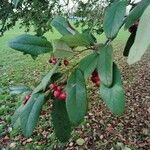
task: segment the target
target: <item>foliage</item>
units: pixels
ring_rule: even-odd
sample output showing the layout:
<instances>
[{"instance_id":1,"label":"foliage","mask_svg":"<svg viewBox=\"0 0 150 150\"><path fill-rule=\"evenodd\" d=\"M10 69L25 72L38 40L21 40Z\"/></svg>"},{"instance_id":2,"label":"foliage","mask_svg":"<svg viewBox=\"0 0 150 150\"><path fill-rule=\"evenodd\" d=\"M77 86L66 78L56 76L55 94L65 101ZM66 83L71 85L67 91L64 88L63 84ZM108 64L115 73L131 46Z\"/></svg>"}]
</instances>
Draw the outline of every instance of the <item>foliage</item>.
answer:
<instances>
[{"instance_id":1,"label":"foliage","mask_svg":"<svg viewBox=\"0 0 150 150\"><path fill-rule=\"evenodd\" d=\"M51 22L53 19L52 25L54 23L56 26L58 18L53 20L55 15L62 15L66 17L67 18L75 16L79 18L80 19L74 19L75 21L74 22L76 26L82 25L80 26L87 28L88 28L98 33L102 33L103 31L102 27L101 26L102 22L102 18L104 11L104 9L107 4L109 0L106 0L106 2L95 0L89 0L86 2L75 0L74 1L68 0L55 0L51 1L47 0L16 0L9 1L5 0L1 0L0 3L0 23L1 21L0 31L1 35L3 35L5 31L6 31L13 27L19 20L20 26L21 27L25 27L27 32L30 30L31 26L33 26L37 36L40 36L47 32L47 31L52 30ZM58 30L61 32L63 31ZM94 18L92 17L95 16Z\"/></svg>"},{"instance_id":2,"label":"foliage","mask_svg":"<svg viewBox=\"0 0 150 150\"><path fill-rule=\"evenodd\" d=\"M31 136L33 130L37 123L42 107L45 103L47 101L51 100L53 105L52 111L51 115L55 133L58 139L62 142L66 142L70 138L72 127L79 125L82 122L87 111L88 104L86 86L87 80L90 75L96 74L97 81L100 81L100 88L98 83L97 85L101 96L108 107L114 115L119 116L124 115L125 99L121 76L119 69L113 59L113 53L112 42L117 35L121 26L126 23L125 16L125 9L128 4L128 0L114 0L108 5L105 11L103 25L107 40L105 43L97 43L96 39L93 35L93 26L88 30L81 32L81 33L72 27L70 23L63 17L58 15L53 19L51 23L63 36L59 39L55 40L51 43L44 38L26 34L19 36L11 41L10 47L29 54L33 57L36 57L40 54L44 54L45 52L49 52L51 56L50 63L54 65L50 72L46 75L38 86L27 94L22 104L14 115L13 123L20 127L24 135L27 137ZM150 43L148 39L150 31L148 30L149 24L146 23L149 19L150 5L145 9L140 21L140 25L134 23L133 28L137 27L137 33L134 41L134 37L129 39L131 44L127 43L129 55L128 60L129 63L134 63L139 60L148 47ZM52 78L59 74L59 69L67 65L68 65L70 59L77 59L77 63L73 66L63 72L63 74L56 78L52 82ZM90 51L91 53L80 61L78 59L78 55L86 51ZM137 22L138 22L139 17L135 17ZM19 2L15 5L19 8ZM29 1L24 1L25 5ZM139 40L142 36L142 42ZM130 46L132 50L129 50ZM63 62L68 62L67 64Z\"/></svg>"}]
</instances>

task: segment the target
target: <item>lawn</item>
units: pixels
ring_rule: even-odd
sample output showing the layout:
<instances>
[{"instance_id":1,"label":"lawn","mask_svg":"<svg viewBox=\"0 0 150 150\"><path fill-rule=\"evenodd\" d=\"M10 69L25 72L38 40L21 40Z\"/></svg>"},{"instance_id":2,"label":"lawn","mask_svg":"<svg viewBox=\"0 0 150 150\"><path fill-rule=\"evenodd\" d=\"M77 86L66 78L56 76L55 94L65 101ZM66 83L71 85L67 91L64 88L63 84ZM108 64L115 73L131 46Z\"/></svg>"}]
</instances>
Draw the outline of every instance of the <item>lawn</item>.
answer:
<instances>
[{"instance_id":1,"label":"lawn","mask_svg":"<svg viewBox=\"0 0 150 150\"><path fill-rule=\"evenodd\" d=\"M24 29L20 29L18 25L15 28L7 32L6 32L4 36L0 38L0 100L0 138L2 137L2 140L0 139L0 148L5 147L11 147L11 143L15 143L16 149L54 149L55 145L57 142L53 133L50 121L49 114L49 110L51 106L50 103L44 107L43 114L40 118L39 124L32 137L27 139L20 135L15 131L13 131L10 125L11 121L11 116L19 103L20 103L19 98L21 97L13 97L9 95L7 91L9 86L15 85L24 84L28 85L32 87L37 85L40 81L41 77L45 75L48 70L50 70L51 66L48 62L50 55L48 54L43 55L34 60L28 55L24 55L17 51L11 49L7 46L7 42L16 36L24 33ZM85 120L80 127L76 129L71 140L69 144L74 144L70 147L78 148L82 150L88 145L86 141L84 146L79 147L75 142L78 138L87 138L89 143L91 138L93 138L93 132L95 132L96 128L94 125L99 126L99 121L94 123L93 118L96 117L101 110L97 109L92 109L97 105L97 101L90 103L89 108L91 108L90 112ZM130 84L130 79L133 80L133 74L132 69L122 65L126 60L122 58L122 51L129 34L128 32L122 29L119 34L117 39L113 42L113 46L115 51L116 57L116 61L121 60L119 64L123 72L123 76L126 82ZM125 127L124 123L125 117L120 121L120 119L111 116L109 111L108 113L106 109L104 111L104 122L106 121L107 125L100 132L109 132L107 128L112 120L115 122L117 130L121 136L122 129ZM110 137L105 135L107 133L99 133L104 136L100 136L98 140L94 142L96 149L106 149L105 144L110 147L109 143L115 142L119 139L118 136L115 140L115 135L112 136L112 138L108 139ZM61 36L58 32L54 31L46 34L47 39L52 40ZM105 35L99 36L95 35L99 42L105 42ZM137 140L144 141L146 136L142 134ZM93 95L96 91L89 89L89 93ZM147 126L143 123L142 129L147 130ZM130 86L126 85L125 88L128 91L132 84ZM125 142L124 143L128 145L135 146L134 144ZM126 115L128 114L129 118L126 120L130 120L130 112L127 112ZM127 132L133 133L135 132L129 129ZM119 141L123 142L125 137L119 137L123 139ZM103 103L98 106L103 107L104 105ZM134 72L138 72L134 67ZM137 132L134 136L138 137ZM108 144L105 140L109 140ZM86 125L91 125L90 128ZM98 96L95 98L99 100ZM119 119L119 125L117 124ZM103 124L102 121L100 124ZM137 121L135 124L139 122ZM122 133L126 135L126 133ZM131 141L133 140L131 137ZM33 34L33 32L30 33Z\"/></svg>"}]
</instances>

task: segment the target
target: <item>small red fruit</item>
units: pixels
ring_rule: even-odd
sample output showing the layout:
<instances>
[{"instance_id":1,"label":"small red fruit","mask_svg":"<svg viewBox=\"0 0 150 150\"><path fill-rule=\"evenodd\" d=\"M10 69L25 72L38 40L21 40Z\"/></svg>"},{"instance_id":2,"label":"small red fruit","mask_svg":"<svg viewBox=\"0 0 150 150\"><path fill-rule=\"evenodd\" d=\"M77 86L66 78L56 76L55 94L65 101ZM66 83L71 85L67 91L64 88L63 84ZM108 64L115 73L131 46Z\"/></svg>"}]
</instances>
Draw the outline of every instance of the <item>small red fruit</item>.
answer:
<instances>
[{"instance_id":1,"label":"small red fruit","mask_svg":"<svg viewBox=\"0 0 150 150\"><path fill-rule=\"evenodd\" d=\"M62 86L57 86L57 91L62 91Z\"/></svg>"},{"instance_id":2,"label":"small red fruit","mask_svg":"<svg viewBox=\"0 0 150 150\"><path fill-rule=\"evenodd\" d=\"M53 59L52 61L53 62L51 63L55 65L57 62L58 61Z\"/></svg>"},{"instance_id":3,"label":"small red fruit","mask_svg":"<svg viewBox=\"0 0 150 150\"><path fill-rule=\"evenodd\" d=\"M25 100L29 100L30 99L30 95L26 95Z\"/></svg>"},{"instance_id":4,"label":"small red fruit","mask_svg":"<svg viewBox=\"0 0 150 150\"><path fill-rule=\"evenodd\" d=\"M54 57L53 57L48 61L51 63L55 65L57 63L57 59Z\"/></svg>"},{"instance_id":5,"label":"small red fruit","mask_svg":"<svg viewBox=\"0 0 150 150\"><path fill-rule=\"evenodd\" d=\"M67 66L68 66L69 62L69 61L65 59L64 61L64 65Z\"/></svg>"},{"instance_id":6,"label":"small red fruit","mask_svg":"<svg viewBox=\"0 0 150 150\"><path fill-rule=\"evenodd\" d=\"M49 86L52 90L56 88L56 84L52 84L54 83L50 84Z\"/></svg>"},{"instance_id":7,"label":"small red fruit","mask_svg":"<svg viewBox=\"0 0 150 150\"><path fill-rule=\"evenodd\" d=\"M101 86L100 85L100 81L97 81L96 84L97 87Z\"/></svg>"},{"instance_id":8,"label":"small red fruit","mask_svg":"<svg viewBox=\"0 0 150 150\"><path fill-rule=\"evenodd\" d=\"M54 91L54 97L58 98L60 95L61 94L60 91Z\"/></svg>"},{"instance_id":9,"label":"small red fruit","mask_svg":"<svg viewBox=\"0 0 150 150\"><path fill-rule=\"evenodd\" d=\"M24 101L23 100L23 105L25 105L28 101L30 99L30 95L26 95Z\"/></svg>"},{"instance_id":10,"label":"small red fruit","mask_svg":"<svg viewBox=\"0 0 150 150\"><path fill-rule=\"evenodd\" d=\"M65 100L66 98L66 93L61 93L58 98L61 100Z\"/></svg>"}]
</instances>

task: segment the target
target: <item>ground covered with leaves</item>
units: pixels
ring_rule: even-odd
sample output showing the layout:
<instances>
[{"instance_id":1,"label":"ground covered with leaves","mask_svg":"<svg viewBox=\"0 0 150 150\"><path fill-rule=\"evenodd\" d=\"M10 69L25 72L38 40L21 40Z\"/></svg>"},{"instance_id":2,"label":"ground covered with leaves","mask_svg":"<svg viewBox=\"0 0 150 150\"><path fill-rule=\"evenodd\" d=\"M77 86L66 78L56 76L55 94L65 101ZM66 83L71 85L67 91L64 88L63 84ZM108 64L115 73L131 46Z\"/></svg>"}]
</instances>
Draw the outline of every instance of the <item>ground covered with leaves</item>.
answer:
<instances>
[{"instance_id":1,"label":"ground covered with leaves","mask_svg":"<svg viewBox=\"0 0 150 150\"><path fill-rule=\"evenodd\" d=\"M9 31L5 36L0 39L0 59L0 149L21 150L28 150L32 149L43 150L43 149L50 150L59 150L63 149L68 150L108 150L112 147L112 143L121 142L132 150L149 150L150 148L149 126L150 114L150 60L149 62L150 52L146 53L142 60L134 65L130 66L126 63L126 58L122 58L122 52L125 42L129 36L129 32L122 31L119 33L119 37L116 41L114 45L115 52L114 53L115 60L122 72L123 82L126 94L126 110L124 116L120 118L114 117L106 107L101 98L98 89L89 81L88 87L89 103L89 107L87 115L83 123L72 132L72 137L68 143L64 145L58 142L53 132L53 128L51 122L50 112L52 108L51 102L49 100L44 107L40 117L39 122L32 136L27 139L17 131L12 129L11 122L11 116L14 112L21 102L19 96L10 96L7 90L9 86L18 85L21 83L32 87L38 84L42 76L44 76L48 70L50 70L51 66L48 62L49 56L45 55L37 59L36 61L32 60L30 56L24 55L11 49L6 46L6 42L14 37L23 33L23 31L16 26L13 30ZM46 37L58 38L58 32L52 33L48 33ZM101 42L105 41L104 35L101 37L97 36L98 40Z\"/></svg>"},{"instance_id":2,"label":"ground covered with leaves","mask_svg":"<svg viewBox=\"0 0 150 150\"><path fill-rule=\"evenodd\" d=\"M126 110L124 116L120 118L114 117L108 110L98 94L99 92L97 88L91 83L88 87L89 95L89 110L85 119L83 123L72 132L72 137L68 143L63 145L58 142L55 137L51 123L50 112L52 106L50 102L47 103L42 112L40 119L40 121L31 138L26 139L20 134L16 131L12 130L10 120L10 115L12 115L17 103L19 106L18 98L14 97L9 97L11 96L5 93L1 95L1 99L6 99L0 102L1 106L0 113L0 148L9 149L53 149L80 150L109 150L112 146L113 143L120 142L122 143L131 149L136 150L149 150L150 148L149 128L150 112L150 61L149 63L150 52L148 51L141 61L134 65L130 66L126 63L126 59L122 57L122 52L119 48L114 54L116 63L119 63L119 66L122 71L123 82L126 94Z\"/></svg>"}]
</instances>

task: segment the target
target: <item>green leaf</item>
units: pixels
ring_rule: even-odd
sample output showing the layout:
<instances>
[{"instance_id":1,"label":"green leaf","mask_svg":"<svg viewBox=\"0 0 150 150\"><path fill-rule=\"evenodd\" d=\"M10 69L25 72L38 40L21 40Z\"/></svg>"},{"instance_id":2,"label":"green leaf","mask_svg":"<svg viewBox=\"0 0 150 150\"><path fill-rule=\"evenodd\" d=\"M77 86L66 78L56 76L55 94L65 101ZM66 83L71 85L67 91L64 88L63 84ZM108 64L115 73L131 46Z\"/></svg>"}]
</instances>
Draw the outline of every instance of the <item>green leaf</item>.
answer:
<instances>
[{"instance_id":1,"label":"green leaf","mask_svg":"<svg viewBox=\"0 0 150 150\"><path fill-rule=\"evenodd\" d=\"M53 26L57 29L60 34L65 35L70 34L74 34L77 32L75 30L65 18L60 16L56 16L52 21L51 24Z\"/></svg>"},{"instance_id":2,"label":"green leaf","mask_svg":"<svg viewBox=\"0 0 150 150\"><path fill-rule=\"evenodd\" d=\"M12 2L15 6L16 9L18 5L18 4L23 2L25 0L13 0Z\"/></svg>"},{"instance_id":3,"label":"green leaf","mask_svg":"<svg viewBox=\"0 0 150 150\"><path fill-rule=\"evenodd\" d=\"M23 110L23 106L22 105L18 108L17 109L13 115L11 119L11 122L14 128L16 129L20 127L20 125L21 127L20 116Z\"/></svg>"},{"instance_id":4,"label":"green leaf","mask_svg":"<svg viewBox=\"0 0 150 150\"><path fill-rule=\"evenodd\" d=\"M132 46L134 42L136 34L136 32L132 32L134 33L131 33L130 37L129 37L125 47L124 50L123 54L124 56L128 56L129 54L130 49Z\"/></svg>"},{"instance_id":5,"label":"green leaf","mask_svg":"<svg viewBox=\"0 0 150 150\"><path fill-rule=\"evenodd\" d=\"M127 29L133 25L142 15L147 6L150 4L150 0L142 0L130 13L126 19L125 28L126 29Z\"/></svg>"},{"instance_id":6,"label":"green leaf","mask_svg":"<svg viewBox=\"0 0 150 150\"><path fill-rule=\"evenodd\" d=\"M113 58L112 54L113 50L111 45L108 45L100 49L98 60L98 64L97 67L99 76L102 83L108 87L110 87L112 85L113 75Z\"/></svg>"},{"instance_id":7,"label":"green leaf","mask_svg":"<svg viewBox=\"0 0 150 150\"><path fill-rule=\"evenodd\" d=\"M55 40L53 44L54 54L55 57L60 58L64 58L73 56L74 54L72 50L64 41L60 40Z\"/></svg>"},{"instance_id":8,"label":"green leaf","mask_svg":"<svg viewBox=\"0 0 150 150\"><path fill-rule=\"evenodd\" d=\"M95 40L94 40L92 35L88 33L81 33L83 34L79 33L74 34L76 35L66 35L61 38L61 40L62 40L67 43L67 45L71 46L69 47L85 46L90 46L94 44L95 42Z\"/></svg>"},{"instance_id":9,"label":"green leaf","mask_svg":"<svg viewBox=\"0 0 150 150\"><path fill-rule=\"evenodd\" d=\"M114 38L117 34L119 31L119 30L123 23L124 15L125 17L126 8L126 4L127 4L126 0L116 0L111 4L109 4L111 5L107 7L109 8L106 8L105 12L103 25L104 27L104 31L108 39L109 38Z\"/></svg>"},{"instance_id":10,"label":"green leaf","mask_svg":"<svg viewBox=\"0 0 150 150\"><path fill-rule=\"evenodd\" d=\"M23 52L25 54L29 54L34 58L41 54L51 52L52 50L52 46L50 42L45 39L41 37L39 37L32 35L26 34L22 34L24 35L21 35L15 38L9 42L9 47L10 47L16 50Z\"/></svg>"},{"instance_id":11,"label":"green leaf","mask_svg":"<svg viewBox=\"0 0 150 150\"><path fill-rule=\"evenodd\" d=\"M114 115L120 116L124 113L125 105L125 97L123 88L121 78L120 72L118 68L117 69L117 65L114 64L113 67L113 83L111 87L107 87L103 84L101 83L100 89L100 93L103 99L108 107Z\"/></svg>"},{"instance_id":12,"label":"green leaf","mask_svg":"<svg viewBox=\"0 0 150 150\"><path fill-rule=\"evenodd\" d=\"M51 114L52 118L53 128L54 126L54 131L56 136L59 140L59 141L64 143L68 141L71 136L71 131L72 131L70 122L67 112L66 107L66 103L63 101L58 100L54 100L53 102L53 106Z\"/></svg>"},{"instance_id":13,"label":"green leaf","mask_svg":"<svg viewBox=\"0 0 150 150\"><path fill-rule=\"evenodd\" d=\"M33 93L37 93L43 90L44 92L48 84L49 83L52 76L55 72L58 67L59 63L59 61L49 72L48 74L47 72L47 74L42 80L40 84L34 89Z\"/></svg>"},{"instance_id":14,"label":"green leaf","mask_svg":"<svg viewBox=\"0 0 150 150\"><path fill-rule=\"evenodd\" d=\"M9 87L10 93L11 95L15 95L23 93L28 91L32 91L32 89L26 86L22 85L18 86L15 86Z\"/></svg>"},{"instance_id":15,"label":"green leaf","mask_svg":"<svg viewBox=\"0 0 150 150\"><path fill-rule=\"evenodd\" d=\"M136 34L135 41L133 45L130 50L130 52L128 58L128 64L132 64L140 60L143 55L148 48L150 44L150 5L149 5L144 12L140 20L139 26Z\"/></svg>"},{"instance_id":16,"label":"green leaf","mask_svg":"<svg viewBox=\"0 0 150 150\"><path fill-rule=\"evenodd\" d=\"M67 110L69 117L70 120L73 125L77 125L83 120L87 110L87 99L85 82L83 73L78 69L75 69L70 76L68 80L66 88L67 94L67 98L66 102Z\"/></svg>"},{"instance_id":17,"label":"green leaf","mask_svg":"<svg viewBox=\"0 0 150 150\"><path fill-rule=\"evenodd\" d=\"M97 53L93 53L89 55L82 59L79 64L79 69L81 69L83 71L85 79L89 77L95 69L97 66L98 58L98 54Z\"/></svg>"},{"instance_id":18,"label":"green leaf","mask_svg":"<svg viewBox=\"0 0 150 150\"><path fill-rule=\"evenodd\" d=\"M24 107L24 108L20 116L21 126L22 131L25 137L27 137L31 136L32 133L38 121L39 116L42 109L42 107L44 103L44 94L43 94L35 93L37 94L32 94L31 98L28 101Z\"/></svg>"}]
</instances>

